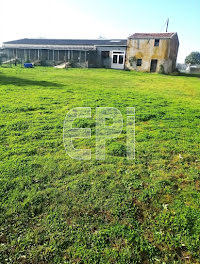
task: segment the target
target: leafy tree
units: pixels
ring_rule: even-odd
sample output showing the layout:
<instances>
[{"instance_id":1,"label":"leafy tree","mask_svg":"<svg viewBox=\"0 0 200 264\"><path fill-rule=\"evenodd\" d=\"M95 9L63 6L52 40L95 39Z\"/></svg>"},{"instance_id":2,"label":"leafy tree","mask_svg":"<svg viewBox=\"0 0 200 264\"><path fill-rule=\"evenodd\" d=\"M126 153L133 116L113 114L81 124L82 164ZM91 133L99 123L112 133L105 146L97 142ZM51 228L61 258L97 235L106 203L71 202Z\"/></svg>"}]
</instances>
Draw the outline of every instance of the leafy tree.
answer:
<instances>
[{"instance_id":1,"label":"leafy tree","mask_svg":"<svg viewBox=\"0 0 200 264\"><path fill-rule=\"evenodd\" d=\"M200 52L192 52L191 54L186 57L185 62L186 64L190 64L194 65L198 64L196 65L200 65Z\"/></svg>"}]
</instances>

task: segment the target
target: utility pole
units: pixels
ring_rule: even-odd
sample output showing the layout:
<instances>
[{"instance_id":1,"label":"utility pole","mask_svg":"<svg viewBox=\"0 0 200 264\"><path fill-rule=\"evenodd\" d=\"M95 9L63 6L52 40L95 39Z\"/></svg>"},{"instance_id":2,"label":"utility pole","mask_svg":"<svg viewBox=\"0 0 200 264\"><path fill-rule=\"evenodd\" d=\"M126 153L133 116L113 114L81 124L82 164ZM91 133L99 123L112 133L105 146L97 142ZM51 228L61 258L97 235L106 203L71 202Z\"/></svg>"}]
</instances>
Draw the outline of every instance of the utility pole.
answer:
<instances>
[{"instance_id":1,"label":"utility pole","mask_svg":"<svg viewBox=\"0 0 200 264\"><path fill-rule=\"evenodd\" d=\"M169 19L168 17L166 25L166 32L168 32Z\"/></svg>"}]
</instances>

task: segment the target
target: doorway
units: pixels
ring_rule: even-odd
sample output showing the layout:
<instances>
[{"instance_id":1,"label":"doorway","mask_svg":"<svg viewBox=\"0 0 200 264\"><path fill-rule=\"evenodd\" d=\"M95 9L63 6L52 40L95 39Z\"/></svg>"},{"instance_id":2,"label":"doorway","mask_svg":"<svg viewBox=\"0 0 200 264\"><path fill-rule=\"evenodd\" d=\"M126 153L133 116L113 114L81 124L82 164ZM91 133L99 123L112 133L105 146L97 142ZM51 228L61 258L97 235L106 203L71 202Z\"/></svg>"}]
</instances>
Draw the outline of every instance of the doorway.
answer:
<instances>
[{"instance_id":1,"label":"doorway","mask_svg":"<svg viewBox=\"0 0 200 264\"><path fill-rule=\"evenodd\" d=\"M113 51L112 54L111 68L116 69L124 69L125 53L124 51Z\"/></svg>"},{"instance_id":2,"label":"doorway","mask_svg":"<svg viewBox=\"0 0 200 264\"><path fill-rule=\"evenodd\" d=\"M156 72L157 70L157 64L158 60L151 60L151 63L150 72Z\"/></svg>"}]
</instances>

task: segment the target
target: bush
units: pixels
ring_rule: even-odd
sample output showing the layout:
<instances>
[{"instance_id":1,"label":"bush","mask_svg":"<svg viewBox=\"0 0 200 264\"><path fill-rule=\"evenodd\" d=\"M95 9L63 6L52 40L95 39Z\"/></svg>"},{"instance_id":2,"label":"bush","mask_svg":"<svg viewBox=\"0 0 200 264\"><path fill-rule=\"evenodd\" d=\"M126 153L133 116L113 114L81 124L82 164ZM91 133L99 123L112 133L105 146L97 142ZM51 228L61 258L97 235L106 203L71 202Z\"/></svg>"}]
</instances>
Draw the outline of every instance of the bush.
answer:
<instances>
[{"instance_id":1,"label":"bush","mask_svg":"<svg viewBox=\"0 0 200 264\"><path fill-rule=\"evenodd\" d=\"M129 62L132 67L136 65L136 59L137 61L136 57L131 57L129 60Z\"/></svg>"},{"instance_id":2,"label":"bush","mask_svg":"<svg viewBox=\"0 0 200 264\"><path fill-rule=\"evenodd\" d=\"M159 72L159 74L165 74L164 66L162 65L160 65Z\"/></svg>"}]
</instances>

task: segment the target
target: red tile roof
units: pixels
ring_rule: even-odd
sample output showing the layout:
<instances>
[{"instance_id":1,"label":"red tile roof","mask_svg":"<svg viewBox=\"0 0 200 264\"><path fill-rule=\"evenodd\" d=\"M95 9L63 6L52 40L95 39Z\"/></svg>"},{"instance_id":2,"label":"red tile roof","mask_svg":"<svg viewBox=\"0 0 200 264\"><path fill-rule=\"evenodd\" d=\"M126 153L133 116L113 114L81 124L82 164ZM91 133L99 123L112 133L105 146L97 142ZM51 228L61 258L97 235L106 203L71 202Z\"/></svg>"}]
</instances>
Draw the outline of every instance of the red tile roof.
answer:
<instances>
[{"instance_id":1,"label":"red tile roof","mask_svg":"<svg viewBox=\"0 0 200 264\"><path fill-rule=\"evenodd\" d=\"M168 38L170 38L175 34L177 33L136 33L132 35L128 38L135 39L154 39L157 38L155 39L159 38L157 39L165 38L163 39Z\"/></svg>"}]
</instances>

